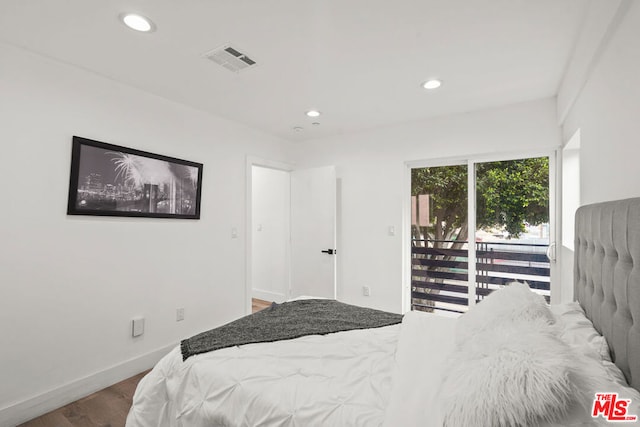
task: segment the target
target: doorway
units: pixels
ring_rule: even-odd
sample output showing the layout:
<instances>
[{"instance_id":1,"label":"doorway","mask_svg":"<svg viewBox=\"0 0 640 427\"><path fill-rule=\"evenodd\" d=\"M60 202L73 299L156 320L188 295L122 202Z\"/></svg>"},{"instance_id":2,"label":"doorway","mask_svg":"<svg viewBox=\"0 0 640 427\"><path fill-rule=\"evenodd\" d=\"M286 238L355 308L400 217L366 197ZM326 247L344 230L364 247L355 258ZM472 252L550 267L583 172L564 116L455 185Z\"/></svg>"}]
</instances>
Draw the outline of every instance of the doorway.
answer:
<instances>
[{"instance_id":1,"label":"doorway","mask_svg":"<svg viewBox=\"0 0 640 427\"><path fill-rule=\"evenodd\" d=\"M252 256L251 269L252 286L251 293L251 298L265 301L281 303L290 297L290 216L291 206L290 183L290 171L253 165L252 169L251 222L252 226L251 249Z\"/></svg>"},{"instance_id":2,"label":"doorway","mask_svg":"<svg viewBox=\"0 0 640 427\"><path fill-rule=\"evenodd\" d=\"M294 170L290 165L249 157L247 161L246 270L246 313L252 313L252 299L274 302L281 302L300 296L335 298L337 294L336 261L337 257L336 238L336 180L335 167L331 166Z\"/></svg>"}]
</instances>

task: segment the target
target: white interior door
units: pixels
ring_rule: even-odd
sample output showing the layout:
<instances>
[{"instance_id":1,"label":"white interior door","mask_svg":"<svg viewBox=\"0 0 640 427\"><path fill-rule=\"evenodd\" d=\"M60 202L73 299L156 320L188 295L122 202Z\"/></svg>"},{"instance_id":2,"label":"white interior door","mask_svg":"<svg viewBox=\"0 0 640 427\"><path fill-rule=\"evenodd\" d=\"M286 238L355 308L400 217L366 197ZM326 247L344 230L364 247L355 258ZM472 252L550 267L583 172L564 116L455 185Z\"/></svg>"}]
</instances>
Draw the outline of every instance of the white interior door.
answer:
<instances>
[{"instance_id":1,"label":"white interior door","mask_svg":"<svg viewBox=\"0 0 640 427\"><path fill-rule=\"evenodd\" d=\"M295 297L303 295L332 298L336 298L336 179L335 166L292 171L291 174L291 296Z\"/></svg>"}]
</instances>

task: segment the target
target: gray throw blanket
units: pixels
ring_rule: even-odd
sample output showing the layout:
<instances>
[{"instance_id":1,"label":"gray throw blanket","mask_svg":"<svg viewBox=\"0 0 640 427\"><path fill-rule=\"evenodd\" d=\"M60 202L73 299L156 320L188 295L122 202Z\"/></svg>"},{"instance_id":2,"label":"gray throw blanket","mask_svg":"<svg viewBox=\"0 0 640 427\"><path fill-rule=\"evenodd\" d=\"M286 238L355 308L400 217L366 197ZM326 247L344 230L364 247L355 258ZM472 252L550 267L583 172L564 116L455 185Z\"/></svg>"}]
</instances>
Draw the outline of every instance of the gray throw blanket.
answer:
<instances>
[{"instance_id":1,"label":"gray throw blanket","mask_svg":"<svg viewBox=\"0 0 640 427\"><path fill-rule=\"evenodd\" d=\"M274 303L268 308L251 315L246 316L222 326L196 335L181 342L181 349L184 360L193 355L207 352L223 348L253 343L268 342L291 339L307 335L323 335L336 332L350 330L382 327L402 322L402 315L341 303L334 300L312 299L287 302L280 304Z\"/></svg>"}]
</instances>

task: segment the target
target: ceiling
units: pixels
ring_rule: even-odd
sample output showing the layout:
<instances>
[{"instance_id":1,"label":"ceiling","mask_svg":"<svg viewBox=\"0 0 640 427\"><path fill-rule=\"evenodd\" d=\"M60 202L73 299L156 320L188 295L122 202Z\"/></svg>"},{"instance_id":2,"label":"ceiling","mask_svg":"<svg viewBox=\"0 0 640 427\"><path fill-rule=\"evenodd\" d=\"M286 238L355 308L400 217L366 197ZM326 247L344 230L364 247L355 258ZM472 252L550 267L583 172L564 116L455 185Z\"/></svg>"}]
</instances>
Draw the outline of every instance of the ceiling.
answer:
<instances>
[{"instance_id":1,"label":"ceiling","mask_svg":"<svg viewBox=\"0 0 640 427\"><path fill-rule=\"evenodd\" d=\"M584 0L156 0L0 0L0 41L31 50L163 97L218 115L293 141L299 141L542 98L556 95L590 1ZM259 63L236 74L202 57L206 53L225 44L234 45ZM157 27L154 33L139 33L125 27L117 17L124 12L138 12L152 19ZM420 84L432 76L444 81L442 88L426 92ZM324 113L317 119L306 118L305 111L314 108Z\"/></svg>"}]
</instances>

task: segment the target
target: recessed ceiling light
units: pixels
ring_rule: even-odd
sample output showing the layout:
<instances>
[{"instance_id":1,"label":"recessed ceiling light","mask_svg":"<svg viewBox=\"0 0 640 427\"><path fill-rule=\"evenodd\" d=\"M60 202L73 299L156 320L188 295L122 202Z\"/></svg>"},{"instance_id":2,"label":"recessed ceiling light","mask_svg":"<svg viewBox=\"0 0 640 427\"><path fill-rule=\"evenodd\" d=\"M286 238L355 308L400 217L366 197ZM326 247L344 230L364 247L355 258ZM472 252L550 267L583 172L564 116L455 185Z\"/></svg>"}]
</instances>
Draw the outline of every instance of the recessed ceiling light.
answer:
<instances>
[{"instance_id":1,"label":"recessed ceiling light","mask_svg":"<svg viewBox=\"0 0 640 427\"><path fill-rule=\"evenodd\" d=\"M431 79L422 84L423 88L431 90L434 89L438 88L442 85L442 81L435 79Z\"/></svg>"},{"instance_id":2,"label":"recessed ceiling light","mask_svg":"<svg viewBox=\"0 0 640 427\"><path fill-rule=\"evenodd\" d=\"M316 110L309 110L311 111L307 111L306 114L309 117L319 117L321 114L322 113Z\"/></svg>"},{"instance_id":3,"label":"recessed ceiling light","mask_svg":"<svg viewBox=\"0 0 640 427\"><path fill-rule=\"evenodd\" d=\"M142 32L151 32L155 30L155 26L153 22L149 19L143 16L138 14L128 13L120 14L120 18L126 26L134 30Z\"/></svg>"},{"instance_id":4,"label":"recessed ceiling light","mask_svg":"<svg viewBox=\"0 0 640 427\"><path fill-rule=\"evenodd\" d=\"M292 128L295 132L300 132L304 129L303 128L299 126L296 126Z\"/></svg>"}]
</instances>

